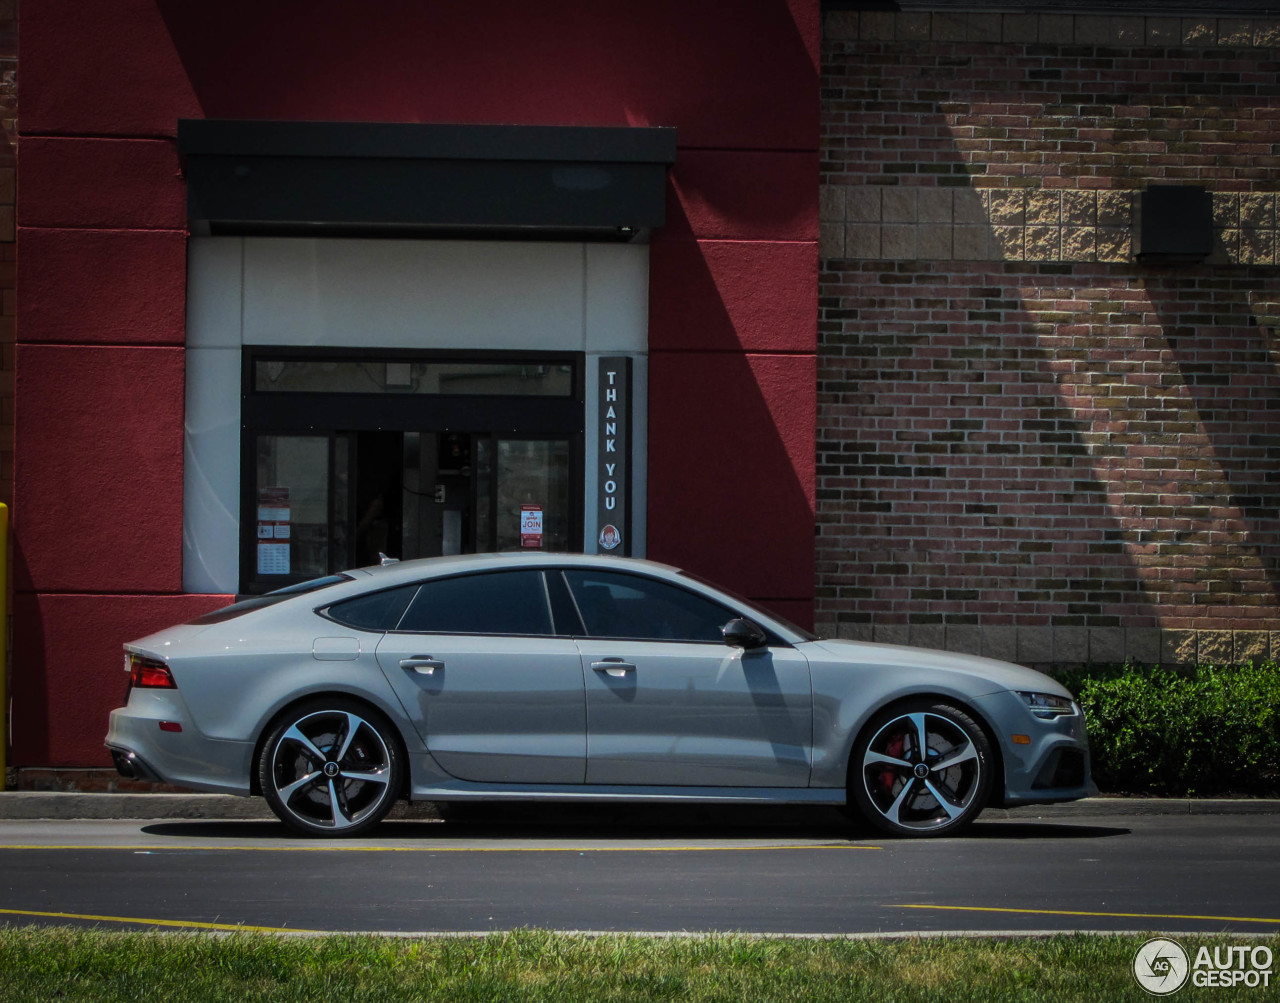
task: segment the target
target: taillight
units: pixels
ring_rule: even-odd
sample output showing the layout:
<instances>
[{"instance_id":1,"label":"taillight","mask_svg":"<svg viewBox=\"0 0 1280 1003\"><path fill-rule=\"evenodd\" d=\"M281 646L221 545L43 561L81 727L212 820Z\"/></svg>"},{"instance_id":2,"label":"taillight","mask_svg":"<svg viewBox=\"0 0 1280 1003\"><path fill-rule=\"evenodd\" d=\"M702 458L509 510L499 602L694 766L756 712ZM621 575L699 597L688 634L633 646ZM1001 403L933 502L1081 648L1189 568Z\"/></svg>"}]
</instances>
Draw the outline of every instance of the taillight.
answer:
<instances>
[{"instance_id":1,"label":"taillight","mask_svg":"<svg viewBox=\"0 0 1280 1003\"><path fill-rule=\"evenodd\" d=\"M176 684L167 665L160 661L130 653L126 656L129 669L131 686L141 688L176 688Z\"/></svg>"}]
</instances>

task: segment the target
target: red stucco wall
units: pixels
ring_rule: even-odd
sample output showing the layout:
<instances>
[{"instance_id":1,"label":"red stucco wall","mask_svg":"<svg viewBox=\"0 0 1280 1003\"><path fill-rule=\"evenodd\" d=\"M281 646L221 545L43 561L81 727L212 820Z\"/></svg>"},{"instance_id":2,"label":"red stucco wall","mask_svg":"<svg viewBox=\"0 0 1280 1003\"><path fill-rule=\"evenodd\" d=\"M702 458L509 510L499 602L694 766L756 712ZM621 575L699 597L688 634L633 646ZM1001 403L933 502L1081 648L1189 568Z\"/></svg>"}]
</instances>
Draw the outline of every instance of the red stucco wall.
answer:
<instances>
[{"instance_id":1,"label":"red stucco wall","mask_svg":"<svg viewBox=\"0 0 1280 1003\"><path fill-rule=\"evenodd\" d=\"M185 292L185 189L173 140L180 117L463 123L676 126L680 150L670 177L668 224L652 246L649 555L709 574L802 620L811 619L817 254L818 1L738 0L696 4L667 0L627 6L572 0L549 4L435 5L389 0L354 7L338 2L190 4L182 0L42 0L19 11L24 80L20 157L16 490L15 765L101 765L107 711L120 697L119 645L217 601L181 595L183 345Z\"/></svg>"}]
</instances>

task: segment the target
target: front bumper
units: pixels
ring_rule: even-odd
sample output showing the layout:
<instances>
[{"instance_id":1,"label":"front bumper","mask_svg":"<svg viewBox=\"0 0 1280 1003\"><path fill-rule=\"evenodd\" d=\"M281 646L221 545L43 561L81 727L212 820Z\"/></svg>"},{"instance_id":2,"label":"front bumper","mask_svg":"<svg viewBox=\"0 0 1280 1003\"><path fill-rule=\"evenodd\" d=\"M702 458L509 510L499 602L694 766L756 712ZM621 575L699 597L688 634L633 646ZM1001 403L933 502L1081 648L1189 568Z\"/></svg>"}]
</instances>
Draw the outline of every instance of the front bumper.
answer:
<instances>
[{"instance_id":1,"label":"front bumper","mask_svg":"<svg viewBox=\"0 0 1280 1003\"><path fill-rule=\"evenodd\" d=\"M207 792L249 795L254 750L252 743L209 739L198 731L177 689L135 689L130 692L128 704L111 712L105 744L111 753L118 772L123 776L185 787ZM181 725L182 731L161 730L161 722Z\"/></svg>"},{"instance_id":2,"label":"front bumper","mask_svg":"<svg viewBox=\"0 0 1280 1003\"><path fill-rule=\"evenodd\" d=\"M1004 763L1004 789L999 801L1004 807L1069 801L1094 796L1099 792L1091 777L1088 741L1083 713L1044 720L1031 714L1025 703L1016 693L1007 691L983 697L976 701L986 717L995 729ZM1025 736L1028 740L1025 744L1014 742L1013 735Z\"/></svg>"}]
</instances>

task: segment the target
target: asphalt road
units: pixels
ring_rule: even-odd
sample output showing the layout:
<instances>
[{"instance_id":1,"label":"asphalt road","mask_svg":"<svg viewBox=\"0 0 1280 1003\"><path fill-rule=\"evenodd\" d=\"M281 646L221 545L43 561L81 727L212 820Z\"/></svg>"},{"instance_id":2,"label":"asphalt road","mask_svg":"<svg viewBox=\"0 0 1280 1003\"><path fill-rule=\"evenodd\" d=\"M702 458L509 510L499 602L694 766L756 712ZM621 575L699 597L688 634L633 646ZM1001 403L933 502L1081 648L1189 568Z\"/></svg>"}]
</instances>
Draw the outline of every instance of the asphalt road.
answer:
<instances>
[{"instance_id":1,"label":"asphalt road","mask_svg":"<svg viewBox=\"0 0 1280 1003\"><path fill-rule=\"evenodd\" d=\"M111 928L224 929L242 926L284 931L472 932L529 926L582 931L735 931L822 934L976 931L1116 930L1280 932L1280 819L1275 816L1101 816L1064 819L979 821L964 837L919 841L883 840L824 811L664 811L660 826L647 814L603 807L487 812L460 822L384 822L375 839L324 841L291 838L281 824L257 821L0 821L0 922L90 924Z\"/></svg>"}]
</instances>

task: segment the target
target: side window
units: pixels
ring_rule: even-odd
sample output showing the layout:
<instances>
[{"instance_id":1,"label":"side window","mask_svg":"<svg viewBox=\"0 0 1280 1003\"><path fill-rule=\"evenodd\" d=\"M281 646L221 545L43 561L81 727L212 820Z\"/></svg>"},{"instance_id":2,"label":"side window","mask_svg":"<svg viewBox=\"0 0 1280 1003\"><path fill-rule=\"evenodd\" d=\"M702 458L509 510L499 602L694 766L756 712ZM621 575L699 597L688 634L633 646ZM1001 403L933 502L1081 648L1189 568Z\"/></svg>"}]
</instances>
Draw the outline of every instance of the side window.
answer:
<instances>
[{"instance_id":1,"label":"side window","mask_svg":"<svg viewBox=\"0 0 1280 1003\"><path fill-rule=\"evenodd\" d=\"M673 585L653 579L621 573L566 569L564 573L583 620L588 636L659 640L723 642L722 627L737 614L717 603Z\"/></svg>"},{"instance_id":2,"label":"side window","mask_svg":"<svg viewBox=\"0 0 1280 1003\"><path fill-rule=\"evenodd\" d=\"M552 635L553 631L547 594L540 570L523 570L477 574L423 582L398 627L399 631L489 634Z\"/></svg>"},{"instance_id":3,"label":"side window","mask_svg":"<svg viewBox=\"0 0 1280 1003\"><path fill-rule=\"evenodd\" d=\"M418 587L416 584L373 593L335 604L325 611L329 617L338 622L354 628L373 631L394 630Z\"/></svg>"}]
</instances>

